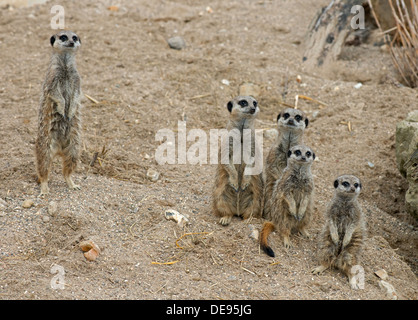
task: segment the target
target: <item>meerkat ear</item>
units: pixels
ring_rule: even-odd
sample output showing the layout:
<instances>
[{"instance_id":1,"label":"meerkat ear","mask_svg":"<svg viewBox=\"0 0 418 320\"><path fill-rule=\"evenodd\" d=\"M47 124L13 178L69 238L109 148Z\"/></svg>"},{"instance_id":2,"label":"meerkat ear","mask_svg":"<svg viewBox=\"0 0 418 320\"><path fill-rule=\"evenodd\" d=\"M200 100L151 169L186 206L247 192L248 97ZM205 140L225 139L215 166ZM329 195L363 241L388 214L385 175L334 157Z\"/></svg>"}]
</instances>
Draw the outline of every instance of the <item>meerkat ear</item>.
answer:
<instances>
[{"instance_id":1,"label":"meerkat ear","mask_svg":"<svg viewBox=\"0 0 418 320\"><path fill-rule=\"evenodd\" d=\"M56 40L55 35L51 37L50 40L51 46L53 46L55 41Z\"/></svg>"},{"instance_id":2,"label":"meerkat ear","mask_svg":"<svg viewBox=\"0 0 418 320\"><path fill-rule=\"evenodd\" d=\"M81 39L82 38L78 37L78 40L81 45Z\"/></svg>"},{"instance_id":3,"label":"meerkat ear","mask_svg":"<svg viewBox=\"0 0 418 320\"><path fill-rule=\"evenodd\" d=\"M335 180L334 183L334 188L337 188L339 183L338 184L338 180Z\"/></svg>"},{"instance_id":4,"label":"meerkat ear","mask_svg":"<svg viewBox=\"0 0 418 320\"><path fill-rule=\"evenodd\" d=\"M308 127L309 121L307 117L305 120L305 128Z\"/></svg>"},{"instance_id":5,"label":"meerkat ear","mask_svg":"<svg viewBox=\"0 0 418 320\"><path fill-rule=\"evenodd\" d=\"M316 156L314 152L313 153L313 159L314 161Z\"/></svg>"},{"instance_id":6,"label":"meerkat ear","mask_svg":"<svg viewBox=\"0 0 418 320\"><path fill-rule=\"evenodd\" d=\"M292 153L290 149L288 152L288 157L290 157Z\"/></svg>"},{"instance_id":7,"label":"meerkat ear","mask_svg":"<svg viewBox=\"0 0 418 320\"><path fill-rule=\"evenodd\" d=\"M229 101L227 105L227 108L229 112L231 112L233 107L233 105L232 101Z\"/></svg>"},{"instance_id":8,"label":"meerkat ear","mask_svg":"<svg viewBox=\"0 0 418 320\"><path fill-rule=\"evenodd\" d=\"M281 113L279 113L277 117L277 120L278 122L281 116Z\"/></svg>"}]
</instances>

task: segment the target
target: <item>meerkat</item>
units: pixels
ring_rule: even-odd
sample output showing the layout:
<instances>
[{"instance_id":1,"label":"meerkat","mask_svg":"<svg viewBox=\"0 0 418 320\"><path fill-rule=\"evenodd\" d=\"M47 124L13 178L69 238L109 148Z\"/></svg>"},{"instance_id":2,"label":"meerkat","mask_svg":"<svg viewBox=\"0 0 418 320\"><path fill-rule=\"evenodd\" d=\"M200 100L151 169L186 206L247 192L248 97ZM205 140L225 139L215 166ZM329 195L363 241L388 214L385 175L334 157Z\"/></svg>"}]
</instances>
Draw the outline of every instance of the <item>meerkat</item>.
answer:
<instances>
[{"instance_id":1,"label":"meerkat","mask_svg":"<svg viewBox=\"0 0 418 320\"><path fill-rule=\"evenodd\" d=\"M278 136L275 143L270 150L266 160L265 173L265 182L264 199L263 218L269 220L271 211L273 190L275 184L282 174L287 165L288 153L289 149L294 146L303 144L303 134L309 123L309 121L304 112L300 110L291 108L286 108L277 116L278 130Z\"/></svg>"},{"instance_id":2,"label":"meerkat","mask_svg":"<svg viewBox=\"0 0 418 320\"><path fill-rule=\"evenodd\" d=\"M228 134L219 149L222 161L218 164L215 179L213 195L213 210L215 214L220 217L220 224L226 226L231 222L233 216L236 215L246 219L250 217L261 217L263 196L262 159L262 151L260 145L255 142L255 135L254 122L259 112L257 100L250 96L239 96L227 103L227 107L230 117L227 127ZM252 158L253 156L260 167L259 173L255 174L246 174L248 167L243 158L243 154L250 151ZM251 146L245 144L245 134L251 132ZM233 139L230 133L235 133L238 139ZM238 154L239 163L233 161ZM238 142L238 149L233 145Z\"/></svg>"},{"instance_id":3,"label":"meerkat","mask_svg":"<svg viewBox=\"0 0 418 320\"><path fill-rule=\"evenodd\" d=\"M312 163L315 159L315 154L309 147L302 145L298 145L291 148L288 152L288 158L287 165L282 175L277 181L273 190L271 214L271 219L263 224L262 230L260 234L260 243L261 247L269 256L274 257L274 252L268 245L268 235L277 228L282 237L286 248L291 248L291 243L289 237L292 230L295 229L305 236L309 238L309 234L307 228L312 219L313 212L314 192L314 182L311 170Z\"/></svg>"},{"instance_id":4,"label":"meerkat","mask_svg":"<svg viewBox=\"0 0 418 320\"><path fill-rule=\"evenodd\" d=\"M358 201L358 196L361 192L362 186L360 179L353 175L342 175L334 181L335 192L333 197L327 208L325 217L326 221L320 238L319 249L319 257L320 265L312 270L312 273L319 274L330 267L334 267L343 271L348 278L351 288L358 289L357 283L352 270L353 266L357 265L360 253L366 234L366 230L364 216L360 205Z\"/></svg>"},{"instance_id":5,"label":"meerkat","mask_svg":"<svg viewBox=\"0 0 418 320\"><path fill-rule=\"evenodd\" d=\"M38 131L35 148L36 156L36 167L41 190L40 195L45 195L49 193L48 182L48 178L52 164L53 158L58 155L63 158L63 174L67 184L70 189L81 189L73 181L70 176L76 167L79 156L81 125L80 97L81 93L80 82L80 77L76 67L75 55L81 45L81 40L76 34L70 31L62 31L50 37L50 43L52 47L52 54L44 83L43 84L40 101Z\"/></svg>"}]
</instances>

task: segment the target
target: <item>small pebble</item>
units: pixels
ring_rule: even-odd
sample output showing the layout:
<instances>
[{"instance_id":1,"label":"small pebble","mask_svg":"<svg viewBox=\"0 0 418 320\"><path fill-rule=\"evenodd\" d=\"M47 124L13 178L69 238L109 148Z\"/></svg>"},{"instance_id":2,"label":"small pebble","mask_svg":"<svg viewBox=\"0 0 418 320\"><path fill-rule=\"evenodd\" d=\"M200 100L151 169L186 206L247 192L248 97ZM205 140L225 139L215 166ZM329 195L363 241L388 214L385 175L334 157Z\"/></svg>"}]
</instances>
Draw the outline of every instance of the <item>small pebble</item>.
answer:
<instances>
[{"instance_id":1,"label":"small pebble","mask_svg":"<svg viewBox=\"0 0 418 320\"><path fill-rule=\"evenodd\" d=\"M34 204L33 200L29 199L25 200L22 204L22 207L25 208L29 208L33 206Z\"/></svg>"},{"instance_id":2,"label":"small pebble","mask_svg":"<svg viewBox=\"0 0 418 320\"><path fill-rule=\"evenodd\" d=\"M169 47L176 50L180 50L186 47L186 45L185 41L182 37L178 36L177 36L170 38L167 40Z\"/></svg>"},{"instance_id":3,"label":"small pebble","mask_svg":"<svg viewBox=\"0 0 418 320\"><path fill-rule=\"evenodd\" d=\"M146 174L148 179L153 182L157 181L159 177L160 173L150 168L151 169L148 169Z\"/></svg>"}]
</instances>

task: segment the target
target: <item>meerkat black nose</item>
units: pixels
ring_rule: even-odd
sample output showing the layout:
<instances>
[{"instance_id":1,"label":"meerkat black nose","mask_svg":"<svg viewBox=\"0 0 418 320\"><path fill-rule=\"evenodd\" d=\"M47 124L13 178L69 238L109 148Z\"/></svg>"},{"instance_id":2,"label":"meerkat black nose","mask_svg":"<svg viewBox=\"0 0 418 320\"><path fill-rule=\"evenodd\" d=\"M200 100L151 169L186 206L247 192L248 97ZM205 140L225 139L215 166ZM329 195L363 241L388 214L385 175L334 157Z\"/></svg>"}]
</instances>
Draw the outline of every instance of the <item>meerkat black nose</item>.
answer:
<instances>
[{"instance_id":1,"label":"meerkat black nose","mask_svg":"<svg viewBox=\"0 0 418 320\"><path fill-rule=\"evenodd\" d=\"M304 161L306 161L306 157L303 156L301 159Z\"/></svg>"},{"instance_id":2,"label":"meerkat black nose","mask_svg":"<svg viewBox=\"0 0 418 320\"><path fill-rule=\"evenodd\" d=\"M74 47L74 42L70 42L68 46L70 47Z\"/></svg>"},{"instance_id":3,"label":"meerkat black nose","mask_svg":"<svg viewBox=\"0 0 418 320\"><path fill-rule=\"evenodd\" d=\"M256 108L251 108L250 111L251 114L254 114L256 112Z\"/></svg>"},{"instance_id":4,"label":"meerkat black nose","mask_svg":"<svg viewBox=\"0 0 418 320\"><path fill-rule=\"evenodd\" d=\"M288 124L293 125L294 125L294 120L293 119L289 119L288 122Z\"/></svg>"}]
</instances>

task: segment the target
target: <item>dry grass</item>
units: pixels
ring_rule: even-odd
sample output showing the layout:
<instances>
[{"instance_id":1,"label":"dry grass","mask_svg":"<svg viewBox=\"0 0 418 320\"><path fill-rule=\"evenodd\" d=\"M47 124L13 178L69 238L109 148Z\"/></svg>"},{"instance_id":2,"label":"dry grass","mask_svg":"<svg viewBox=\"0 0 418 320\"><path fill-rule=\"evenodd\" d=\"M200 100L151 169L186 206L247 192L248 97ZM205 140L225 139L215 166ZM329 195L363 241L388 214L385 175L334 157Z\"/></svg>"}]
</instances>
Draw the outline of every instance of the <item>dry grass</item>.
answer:
<instances>
[{"instance_id":1,"label":"dry grass","mask_svg":"<svg viewBox=\"0 0 418 320\"><path fill-rule=\"evenodd\" d=\"M387 32L393 30L381 30L385 35L385 39L389 46L393 62L399 73L406 85L413 88L418 87L418 12L417 3L413 0L409 0L410 4L409 9L404 0L388 0L396 23L396 32L393 38L389 39ZM380 25L378 20L369 1L369 3L376 21L380 29Z\"/></svg>"}]
</instances>

